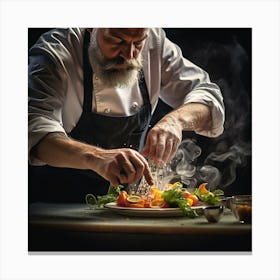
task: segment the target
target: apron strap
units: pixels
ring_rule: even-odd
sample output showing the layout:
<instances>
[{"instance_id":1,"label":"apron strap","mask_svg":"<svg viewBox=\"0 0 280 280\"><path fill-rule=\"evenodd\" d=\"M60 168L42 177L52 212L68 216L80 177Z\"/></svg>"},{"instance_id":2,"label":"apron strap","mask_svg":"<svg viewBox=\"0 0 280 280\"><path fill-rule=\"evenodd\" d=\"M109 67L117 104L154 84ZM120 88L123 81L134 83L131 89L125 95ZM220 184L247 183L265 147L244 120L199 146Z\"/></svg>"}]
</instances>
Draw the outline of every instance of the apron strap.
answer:
<instances>
[{"instance_id":1,"label":"apron strap","mask_svg":"<svg viewBox=\"0 0 280 280\"><path fill-rule=\"evenodd\" d=\"M141 94L143 99L144 105L148 105L149 107L150 115L152 110L149 96L147 86L145 80L143 69L142 68L139 74L139 80L138 82Z\"/></svg>"},{"instance_id":2,"label":"apron strap","mask_svg":"<svg viewBox=\"0 0 280 280\"><path fill-rule=\"evenodd\" d=\"M92 68L89 61L88 53L88 49L90 41L90 32L86 30L85 31L83 46L83 71L84 73L83 77L84 93L83 112L91 112L92 110L92 103L93 83L92 79L93 77L93 73Z\"/></svg>"}]
</instances>

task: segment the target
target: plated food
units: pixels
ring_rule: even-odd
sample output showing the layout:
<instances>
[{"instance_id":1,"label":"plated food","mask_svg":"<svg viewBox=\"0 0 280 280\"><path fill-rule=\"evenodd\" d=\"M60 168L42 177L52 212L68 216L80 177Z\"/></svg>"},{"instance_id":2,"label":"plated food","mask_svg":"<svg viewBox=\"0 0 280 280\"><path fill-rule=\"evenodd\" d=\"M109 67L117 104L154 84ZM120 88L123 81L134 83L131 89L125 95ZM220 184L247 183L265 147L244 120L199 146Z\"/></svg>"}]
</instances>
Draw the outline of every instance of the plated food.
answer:
<instances>
[{"instance_id":1,"label":"plated food","mask_svg":"<svg viewBox=\"0 0 280 280\"><path fill-rule=\"evenodd\" d=\"M118 214L126 216L139 217L182 217L183 215L182 211L178 208L159 208L155 207L151 208L140 208L126 207L118 206L116 202L111 202L106 204L105 203L104 207L109 209L114 212Z\"/></svg>"},{"instance_id":2,"label":"plated food","mask_svg":"<svg viewBox=\"0 0 280 280\"><path fill-rule=\"evenodd\" d=\"M219 204L221 201L222 190L217 190L211 193L206 187L207 183L202 184L192 193L183 187L183 184L179 182L172 183L174 184L169 184L164 191L154 187L151 187L147 195L143 196L134 193L129 195L121 186L110 188L108 194L104 196L97 197L97 200L92 194L87 194L86 201L89 206L93 208L106 206L108 208L115 210L133 209L134 214L139 212L141 209L148 213L157 213L163 210L165 210L171 214L176 212L169 209L176 209L179 214L192 218L198 216L196 210L197 206L214 205Z\"/></svg>"}]
</instances>

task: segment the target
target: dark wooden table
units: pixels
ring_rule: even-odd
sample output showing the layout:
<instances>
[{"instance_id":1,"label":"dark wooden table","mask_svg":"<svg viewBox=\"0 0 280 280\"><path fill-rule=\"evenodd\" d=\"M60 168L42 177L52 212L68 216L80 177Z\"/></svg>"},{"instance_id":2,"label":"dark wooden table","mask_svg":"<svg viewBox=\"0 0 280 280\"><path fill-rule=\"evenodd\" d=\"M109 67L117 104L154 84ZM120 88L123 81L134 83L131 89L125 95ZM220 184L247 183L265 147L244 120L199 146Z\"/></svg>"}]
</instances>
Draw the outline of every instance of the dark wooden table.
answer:
<instances>
[{"instance_id":1,"label":"dark wooden table","mask_svg":"<svg viewBox=\"0 0 280 280\"><path fill-rule=\"evenodd\" d=\"M229 209L226 209L223 216L219 222L214 224L208 222L204 216L200 216L194 219L182 217L130 217L117 214L108 209L96 210L91 210L84 204L56 204L34 203L29 206L29 221L28 242L29 252L48 251L90 251L94 252L107 251L119 251L123 252L132 251L153 251L176 252L189 251L242 252L251 253L252 247L252 230L251 224L240 224L234 217Z\"/></svg>"}]
</instances>

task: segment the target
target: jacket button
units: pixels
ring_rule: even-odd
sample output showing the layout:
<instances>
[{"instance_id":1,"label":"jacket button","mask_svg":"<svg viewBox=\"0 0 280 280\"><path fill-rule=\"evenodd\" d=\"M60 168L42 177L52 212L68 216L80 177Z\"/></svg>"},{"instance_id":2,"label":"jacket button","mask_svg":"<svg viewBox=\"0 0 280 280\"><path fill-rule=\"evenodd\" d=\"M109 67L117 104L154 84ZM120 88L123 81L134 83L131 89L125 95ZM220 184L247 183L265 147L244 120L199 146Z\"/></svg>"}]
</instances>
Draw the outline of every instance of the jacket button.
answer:
<instances>
[{"instance_id":1,"label":"jacket button","mask_svg":"<svg viewBox=\"0 0 280 280\"><path fill-rule=\"evenodd\" d=\"M138 107L139 107L138 102L133 102L132 107L135 111Z\"/></svg>"}]
</instances>

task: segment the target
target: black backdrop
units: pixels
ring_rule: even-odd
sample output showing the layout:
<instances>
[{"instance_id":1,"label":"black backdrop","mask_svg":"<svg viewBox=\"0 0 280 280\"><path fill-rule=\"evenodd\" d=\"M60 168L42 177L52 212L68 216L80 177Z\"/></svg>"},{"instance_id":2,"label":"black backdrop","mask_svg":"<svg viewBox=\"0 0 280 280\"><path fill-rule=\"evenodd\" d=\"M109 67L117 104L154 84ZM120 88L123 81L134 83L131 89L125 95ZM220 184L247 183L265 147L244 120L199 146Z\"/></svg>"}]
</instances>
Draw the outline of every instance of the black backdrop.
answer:
<instances>
[{"instance_id":1,"label":"black backdrop","mask_svg":"<svg viewBox=\"0 0 280 280\"><path fill-rule=\"evenodd\" d=\"M202 153L197 162L198 165L209 164L217 167L222 172L221 187L226 186L224 189L226 195L251 193L252 189L252 157L251 153L252 131L251 115L252 117L251 97L252 85L251 87L252 60L251 54L252 44L252 30L249 28L164 28L168 38L180 46L185 57L204 69L209 73L211 80L219 85L223 93L226 110L226 114L225 131L222 136L212 139L190 133L184 133L184 139L190 138L195 139L196 143L202 148ZM28 31L28 48L30 48L42 33L47 31L51 28L30 28ZM165 114L170 110L169 106L160 101L152 120L152 125ZM209 154L216 156L209 159Z\"/></svg>"}]
</instances>

